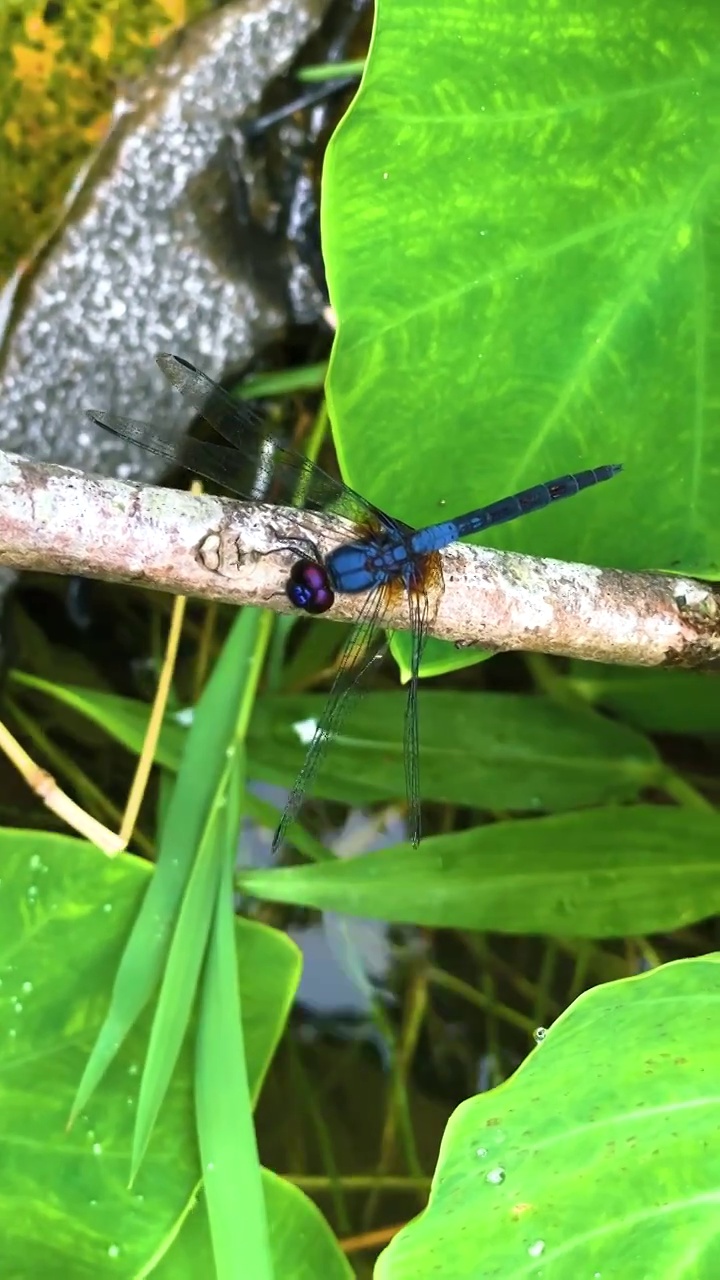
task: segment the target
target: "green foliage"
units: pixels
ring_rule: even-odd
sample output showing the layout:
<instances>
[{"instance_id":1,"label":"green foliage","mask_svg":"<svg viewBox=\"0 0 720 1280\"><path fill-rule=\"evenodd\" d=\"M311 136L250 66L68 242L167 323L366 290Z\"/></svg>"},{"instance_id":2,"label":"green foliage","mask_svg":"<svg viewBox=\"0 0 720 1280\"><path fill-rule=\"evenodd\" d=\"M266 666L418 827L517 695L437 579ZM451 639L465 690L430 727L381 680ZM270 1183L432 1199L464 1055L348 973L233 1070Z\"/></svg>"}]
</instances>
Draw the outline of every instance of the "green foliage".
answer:
<instances>
[{"instance_id":1,"label":"green foliage","mask_svg":"<svg viewBox=\"0 0 720 1280\"><path fill-rule=\"evenodd\" d=\"M165 1254L198 1193L199 1169L193 1111L193 1036L186 1038L153 1133L146 1160L131 1190L127 1189L138 1095L154 1012L152 1003L131 1027L109 1066L101 1088L83 1104L69 1133L66 1125L79 1079L102 1026L119 962L153 876L150 866L128 855L111 861L79 840L57 835L7 830L0 832L0 1043L2 1047L1 1119L3 1136L0 1251L0 1273L9 1276L136 1276L149 1260ZM250 1091L256 1095L274 1050L298 977L298 956L292 943L278 932L249 921L235 921L236 971L241 993L245 1053ZM202 1199L192 1217L206 1217Z\"/></svg>"},{"instance_id":2,"label":"green foliage","mask_svg":"<svg viewBox=\"0 0 720 1280\"><path fill-rule=\"evenodd\" d=\"M584 700L600 706L647 733L672 733L688 735L696 734L717 736L720 729L720 683L714 675L690 671L634 669L587 663L573 663L572 684Z\"/></svg>"},{"instance_id":3,"label":"green foliage","mask_svg":"<svg viewBox=\"0 0 720 1280\"><path fill-rule=\"evenodd\" d=\"M621 568L686 570L717 579L720 557L715 476L720 466L720 406L714 292L718 285L716 152L720 115L717 7L712 0L691 0L681 11L670 0L583 4L529 5L522 0L476 0L451 8L418 0L380 0L371 52L359 96L330 143L326 162L323 228L331 295L340 320L327 391L343 470L350 484L392 513L419 526L556 475L605 462L624 462L627 471L611 484L487 534L492 546Z\"/></svg>"},{"instance_id":4,"label":"green foliage","mask_svg":"<svg viewBox=\"0 0 720 1280\"><path fill-rule=\"evenodd\" d=\"M395 1238L376 1269L376 1280L427 1280L440 1276L471 1280L481 1275L504 1277L621 1275L623 1280L718 1275L720 1251L716 1209L720 1171L720 1145L709 1136L717 1131L717 1090L710 1085L717 1075L718 956L668 965L655 972L588 991L557 1022L511 1080L498 1089L464 1102L450 1119L442 1145L428 1209Z\"/></svg>"},{"instance_id":5,"label":"green foliage","mask_svg":"<svg viewBox=\"0 0 720 1280\"><path fill-rule=\"evenodd\" d=\"M127 80L140 73L154 54L159 43L187 18L207 10L207 0L117 0L111 10L93 0L55 0L50 4L33 0L14 0L0 8L0 170L3 176L3 200L0 209L0 283L4 282L16 267L19 258L28 256L39 238L51 231L61 212L67 193L81 166L109 130L114 82L120 77Z\"/></svg>"},{"instance_id":6,"label":"green foliage","mask_svg":"<svg viewBox=\"0 0 720 1280\"><path fill-rule=\"evenodd\" d=\"M442 691L427 689L422 695L421 779L424 799L451 804L518 811L563 810L583 805L638 798L643 788L661 783L664 770L650 741L630 728L584 709L567 708L544 696ZM400 692L368 693L343 726L317 780L315 795L358 805L397 797L404 789L403 728L406 694ZM307 746L297 727L319 719L325 700L321 694L299 696L267 695L258 699L247 734L250 776L290 787L302 764ZM94 690L65 686L16 673L15 679L78 711L133 752L141 750L149 713L145 704ZM176 773L186 732L178 722L186 717L169 715L162 729L157 754L158 762Z\"/></svg>"},{"instance_id":7,"label":"green foliage","mask_svg":"<svg viewBox=\"0 0 720 1280\"><path fill-rule=\"evenodd\" d=\"M497 822L482 828L427 838L417 850L401 845L353 859L274 870L245 870L238 879L244 890L262 898L379 919L423 925L515 933L596 938L669 931L720 911L720 819L715 814L639 805L629 809L612 808L523 821Z\"/></svg>"},{"instance_id":8,"label":"green foliage","mask_svg":"<svg viewBox=\"0 0 720 1280\"><path fill-rule=\"evenodd\" d=\"M476 808L515 811L560 810L594 803L637 798L642 788L661 781L662 768L651 744L640 734L586 711L564 708L541 696L423 690L421 697L421 783L424 799ZM359 803L402 795L404 786L403 733L406 693L368 694L341 728L315 791L328 798ZM287 783L295 778L305 751L294 726L319 715L323 700L309 696L260 699L251 727L250 746L258 774Z\"/></svg>"},{"instance_id":9,"label":"green foliage","mask_svg":"<svg viewBox=\"0 0 720 1280\"><path fill-rule=\"evenodd\" d=\"M342 862L301 826L293 839L312 864L234 871L237 832L245 815L270 825L277 815L247 787L256 778L288 786L303 759L305 722L317 720L324 698L307 690L329 663L328 629L310 628L282 669L279 634L266 690L256 697L272 623L248 610L238 617L192 716L168 715L157 753L162 772L154 869L128 856L111 863L75 839L26 831L0 831L0 1070L0 1274L10 1276L194 1276L345 1280L352 1272L324 1218L298 1187L260 1167L252 1110L297 990L298 954L282 932L234 915L234 887L258 899L461 932L461 947L488 955L487 933L544 940L540 972L499 997L489 968L470 995L488 1011L487 1036L499 1072L498 1024L527 1030L528 1016L505 1002L520 992L548 1005L556 953L574 956L566 1010L509 1082L467 1101L449 1120L428 1209L398 1236L378 1262L377 1280L472 1276L687 1275L714 1280L720 1263L713 1213L720 1171L713 1125L718 1038L716 957L672 965L573 997L592 972L626 974L653 949L639 934L685 929L718 911L719 817L683 767L667 765L650 734L718 734L716 689L697 674L533 666L533 692L430 689L421 694L421 784L438 832L415 851L403 845ZM568 470L621 460L627 471L612 484L495 531L495 546L622 567L720 573L715 473L720 466L714 295L720 26L712 0L685 4L592 0L583 7L475 0L451 8L410 0L382 0L361 92L327 153L323 215L326 256L339 325L328 388L341 464L349 483L401 518L421 525ZM356 806L397 800L404 788L401 691L371 691L333 744L316 795ZM43 709L49 701L136 755L148 723L145 704L43 673L14 673L12 693ZM404 1080L425 1008L418 978L399 1049L387 1035L394 1104L382 1136L402 1125L409 1169L419 1172ZM477 658L435 645L426 669L456 669ZM316 1141L333 1173L334 1145L314 1113ZM623 938L628 950L595 947L594 940ZM470 984L434 971L456 995ZM407 638L395 637L395 652L407 662ZM143 5L155 24L168 6Z\"/></svg>"}]
</instances>

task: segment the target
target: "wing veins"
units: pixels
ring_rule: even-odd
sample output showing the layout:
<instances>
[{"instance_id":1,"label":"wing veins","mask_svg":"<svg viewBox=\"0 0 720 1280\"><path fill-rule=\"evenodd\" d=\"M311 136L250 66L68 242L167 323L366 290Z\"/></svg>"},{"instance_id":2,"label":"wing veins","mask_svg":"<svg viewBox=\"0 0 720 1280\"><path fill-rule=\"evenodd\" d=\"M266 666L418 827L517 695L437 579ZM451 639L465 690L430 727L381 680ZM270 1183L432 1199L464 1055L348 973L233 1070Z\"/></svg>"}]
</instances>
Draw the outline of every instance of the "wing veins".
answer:
<instances>
[{"instance_id":1,"label":"wing veins","mask_svg":"<svg viewBox=\"0 0 720 1280\"><path fill-rule=\"evenodd\" d=\"M99 412L87 411L90 419L111 433L208 479L223 486L243 499L252 500L249 491L238 482L236 465L237 451L208 442L201 442L187 436L175 442L159 434L150 424Z\"/></svg>"},{"instance_id":2,"label":"wing veins","mask_svg":"<svg viewBox=\"0 0 720 1280\"><path fill-rule=\"evenodd\" d=\"M360 682L370 666L379 658L387 645L387 638L381 627L381 619L386 595L381 587L370 593L343 649L337 671L321 716L301 769L291 791L274 837L272 848L274 854L281 846L286 831L297 815L327 748L350 707L361 694Z\"/></svg>"},{"instance_id":3,"label":"wing veins","mask_svg":"<svg viewBox=\"0 0 720 1280\"><path fill-rule=\"evenodd\" d=\"M342 482L336 480L315 463L293 449L283 445L268 427L267 422L248 406L233 399L224 389L195 367L171 354L162 354L157 357L157 364L171 383L211 426L255 467L269 472L273 479L284 478L286 492L307 492L302 505L309 509L334 511L356 521L363 521L371 517L385 527L397 528L396 522Z\"/></svg>"},{"instance_id":4,"label":"wing veins","mask_svg":"<svg viewBox=\"0 0 720 1280\"><path fill-rule=\"evenodd\" d=\"M411 588L408 592L408 602L412 640L411 659L411 672L405 711L404 728L404 754L406 793L408 809L408 825L411 842L415 848L419 846L421 831L419 755L419 733L418 710L419 670L423 652L428 638L430 619L430 602L426 590Z\"/></svg>"}]
</instances>

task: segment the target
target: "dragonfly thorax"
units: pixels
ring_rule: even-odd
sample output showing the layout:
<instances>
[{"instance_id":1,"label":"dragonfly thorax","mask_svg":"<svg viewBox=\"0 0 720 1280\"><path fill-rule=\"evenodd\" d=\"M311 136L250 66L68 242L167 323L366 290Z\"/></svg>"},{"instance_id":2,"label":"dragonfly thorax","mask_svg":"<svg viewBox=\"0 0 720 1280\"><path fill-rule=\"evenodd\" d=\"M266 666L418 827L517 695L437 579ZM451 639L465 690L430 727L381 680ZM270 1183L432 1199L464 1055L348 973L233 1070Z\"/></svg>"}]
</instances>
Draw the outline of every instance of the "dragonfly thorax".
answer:
<instances>
[{"instance_id":1,"label":"dragonfly thorax","mask_svg":"<svg viewBox=\"0 0 720 1280\"><path fill-rule=\"evenodd\" d=\"M403 575L408 563L409 553L404 541L399 537L395 539L384 535L382 539L373 537L364 542L348 543L335 548L326 558L325 564L334 590L349 593L363 592L384 584Z\"/></svg>"}]
</instances>

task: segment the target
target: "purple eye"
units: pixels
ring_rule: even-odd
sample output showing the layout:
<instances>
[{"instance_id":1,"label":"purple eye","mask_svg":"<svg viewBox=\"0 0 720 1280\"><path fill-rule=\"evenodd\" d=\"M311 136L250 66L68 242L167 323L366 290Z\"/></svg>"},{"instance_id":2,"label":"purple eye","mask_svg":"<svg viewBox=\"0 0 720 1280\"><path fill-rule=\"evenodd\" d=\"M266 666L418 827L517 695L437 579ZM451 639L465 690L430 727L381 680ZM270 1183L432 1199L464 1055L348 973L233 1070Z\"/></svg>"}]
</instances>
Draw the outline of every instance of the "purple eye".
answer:
<instances>
[{"instance_id":1,"label":"purple eye","mask_svg":"<svg viewBox=\"0 0 720 1280\"><path fill-rule=\"evenodd\" d=\"M289 600L295 607L315 615L322 614L331 608L334 602L334 595L327 572L322 564L308 559L301 559L293 564L285 590Z\"/></svg>"}]
</instances>

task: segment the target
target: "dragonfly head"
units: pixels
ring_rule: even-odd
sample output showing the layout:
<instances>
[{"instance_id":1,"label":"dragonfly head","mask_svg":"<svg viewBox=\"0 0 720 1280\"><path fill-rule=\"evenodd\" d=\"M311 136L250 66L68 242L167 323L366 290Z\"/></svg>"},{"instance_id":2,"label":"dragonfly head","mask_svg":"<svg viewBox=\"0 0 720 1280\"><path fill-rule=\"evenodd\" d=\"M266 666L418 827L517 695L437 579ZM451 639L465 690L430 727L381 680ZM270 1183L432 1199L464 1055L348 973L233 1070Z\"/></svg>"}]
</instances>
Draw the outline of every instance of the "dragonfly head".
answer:
<instances>
[{"instance_id":1,"label":"dragonfly head","mask_svg":"<svg viewBox=\"0 0 720 1280\"><path fill-rule=\"evenodd\" d=\"M285 589L288 598L294 607L315 615L322 614L331 608L335 598L328 574L323 565L316 561L304 558L298 560L293 564Z\"/></svg>"}]
</instances>

